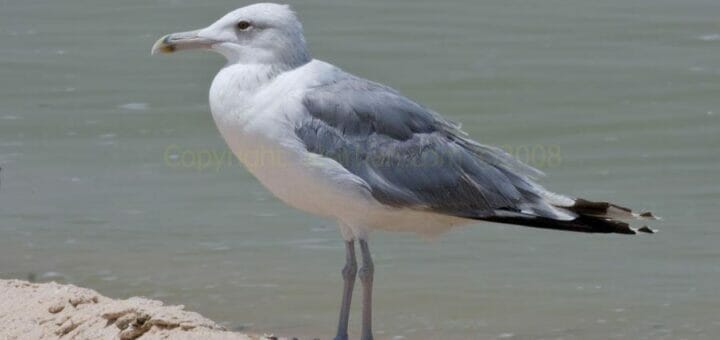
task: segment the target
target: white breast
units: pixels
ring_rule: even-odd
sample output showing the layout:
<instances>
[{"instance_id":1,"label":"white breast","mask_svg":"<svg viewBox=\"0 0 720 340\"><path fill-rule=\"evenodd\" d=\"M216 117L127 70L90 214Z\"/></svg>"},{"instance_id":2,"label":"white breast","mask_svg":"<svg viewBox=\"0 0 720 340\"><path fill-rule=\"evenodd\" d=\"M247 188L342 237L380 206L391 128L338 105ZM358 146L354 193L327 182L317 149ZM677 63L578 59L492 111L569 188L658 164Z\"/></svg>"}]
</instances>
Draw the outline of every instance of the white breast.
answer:
<instances>
[{"instance_id":1,"label":"white breast","mask_svg":"<svg viewBox=\"0 0 720 340\"><path fill-rule=\"evenodd\" d=\"M368 228L436 233L465 221L435 214L396 209L384 206L373 198L366 183L333 160L307 151L302 143L295 136L294 129L308 114L301 103L302 94L299 90L323 79L312 78L314 74L327 74L333 72L317 72L317 68L328 68L330 64L319 63L302 67L308 69L291 71L264 82L259 82L264 76L246 67L225 69L216 76L210 91L210 102L214 119L223 137L233 152L252 174L269 190L288 205L321 216L332 217L353 228L355 235L365 234ZM295 89L290 92L289 85Z\"/></svg>"},{"instance_id":2,"label":"white breast","mask_svg":"<svg viewBox=\"0 0 720 340\"><path fill-rule=\"evenodd\" d=\"M216 77L211 87L210 96L211 110L218 129L233 152L254 176L277 197L293 207L319 215L339 218L348 214L362 214L363 207L374 202L363 182L333 161L308 152L294 134L294 125L305 113L300 104L300 92L292 93L282 88L283 84L293 84L297 87L297 82L278 82L254 83L255 87L247 85L261 77L245 69L223 69ZM289 74L282 77L294 76Z\"/></svg>"}]
</instances>

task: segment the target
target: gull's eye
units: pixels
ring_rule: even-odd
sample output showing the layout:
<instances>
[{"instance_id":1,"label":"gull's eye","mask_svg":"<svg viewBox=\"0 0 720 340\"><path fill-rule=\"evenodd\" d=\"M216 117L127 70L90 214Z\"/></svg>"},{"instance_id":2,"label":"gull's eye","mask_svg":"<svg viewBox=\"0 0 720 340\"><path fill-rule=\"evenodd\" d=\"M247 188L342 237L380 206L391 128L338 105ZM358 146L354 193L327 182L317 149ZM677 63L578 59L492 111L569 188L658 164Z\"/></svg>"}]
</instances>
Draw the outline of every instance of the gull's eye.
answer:
<instances>
[{"instance_id":1,"label":"gull's eye","mask_svg":"<svg viewBox=\"0 0 720 340\"><path fill-rule=\"evenodd\" d=\"M241 21L237 23L236 26L239 30L246 30L251 27L251 23L247 21Z\"/></svg>"}]
</instances>

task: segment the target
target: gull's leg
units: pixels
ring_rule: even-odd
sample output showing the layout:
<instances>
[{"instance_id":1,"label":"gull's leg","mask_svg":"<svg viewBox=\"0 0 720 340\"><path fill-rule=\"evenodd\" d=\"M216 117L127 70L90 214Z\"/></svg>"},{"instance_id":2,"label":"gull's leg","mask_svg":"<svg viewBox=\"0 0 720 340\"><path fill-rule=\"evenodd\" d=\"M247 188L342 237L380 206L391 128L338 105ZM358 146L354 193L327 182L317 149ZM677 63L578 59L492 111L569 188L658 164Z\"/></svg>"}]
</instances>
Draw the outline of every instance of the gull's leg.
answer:
<instances>
[{"instance_id":1,"label":"gull's leg","mask_svg":"<svg viewBox=\"0 0 720 340\"><path fill-rule=\"evenodd\" d=\"M357 271L357 265L355 253L355 247L354 240L345 241L346 253L346 263L342 271L342 276L344 280L344 286L338 324L337 333L334 339L337 340L348 340L348 333L347 333L350 308L354 284Z\"/></svg>"},{"instance_id":2,"label":"gull's leg","mask_svg":"<svg viewBox=\"0 0 720 340\"><path fill-rule=\"evenodd\" d=\"M363 288L362 315L362 327L361 340L373 340L371 323L372 321L372 290L374 270L374 266L367 242L366 240L360 239L359 241L362 259L362 266L359 271L360 278Z\"/></svg>"}]
</instances>

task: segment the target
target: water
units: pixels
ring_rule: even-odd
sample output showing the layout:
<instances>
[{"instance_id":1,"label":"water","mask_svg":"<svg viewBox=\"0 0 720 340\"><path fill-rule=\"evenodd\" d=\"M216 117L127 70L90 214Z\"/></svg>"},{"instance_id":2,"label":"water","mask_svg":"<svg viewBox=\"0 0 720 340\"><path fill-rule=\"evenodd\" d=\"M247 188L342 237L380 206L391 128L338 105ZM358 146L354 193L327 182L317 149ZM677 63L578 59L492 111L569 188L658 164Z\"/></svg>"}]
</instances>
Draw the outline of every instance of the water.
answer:
<instances>
[{"instance_id":1,"label":"water","mask_svg":"<svg viewBox=\"0 0 720 340\"><path fill-rule=\"evenodd\" d=\"M655 225L662 232L652 237L592 236L487 225L460 229L431 242L406 234L375 233L371 244L376 260L375 326L378 339L711 339L720 332L720 247L720 184L720 30L718 1L511 1L458 1L330 2L314 0L297 4L313 54L357 74L388 84L457 121L477 140L502 146L550 174L542 182L554 190L591 198L608 199L656 212L666 219ZM0 6L0 277L63 281L90 287L112 297L143 295L187 306L234 329L327 339L333 334L340 294L343 247L334 225L288 208L269 195L228 153L210 118L206 100L210 79L223 62L215 55L197 52L150 58L149 47L162 34L203 26L243 2L171 0L107 2L89 1L2 1ZM350 324L353 332L359 331L358 304Z\"/></svg>"}]
</instances>

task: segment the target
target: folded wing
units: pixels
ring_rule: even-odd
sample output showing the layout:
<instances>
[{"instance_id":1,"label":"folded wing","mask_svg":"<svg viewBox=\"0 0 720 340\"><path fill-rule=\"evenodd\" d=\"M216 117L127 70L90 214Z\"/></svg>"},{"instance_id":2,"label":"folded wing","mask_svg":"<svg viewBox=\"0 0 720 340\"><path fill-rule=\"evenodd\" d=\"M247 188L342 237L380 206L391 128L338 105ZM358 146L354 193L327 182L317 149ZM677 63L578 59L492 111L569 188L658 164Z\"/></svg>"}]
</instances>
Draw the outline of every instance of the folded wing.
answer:
<instances>
[{"instance_id":1,"label":"folded wing","mask_svg":"<svg viewBox=\"0 0 720 340\"><path fill-rule=\"evenodd\" d=\"M346 169L366 182L374 198L382 203L393 207L414 209L467 218L575 231L604 232L597 228L566 225L568 221L594 219L605 220L603 216L592 216L571 207L576 203L573 199L548 192L531 179L542 172L522 163L500 149L480 144L465 137L459 126L403 96L393 89L362 79L347 75L332 82L311 88L304 94L303 101L308 118L300 122L294 131L309 151L334 160ZM630 233L622 228L614 232Z\"/></svg>"}]
</instances>

